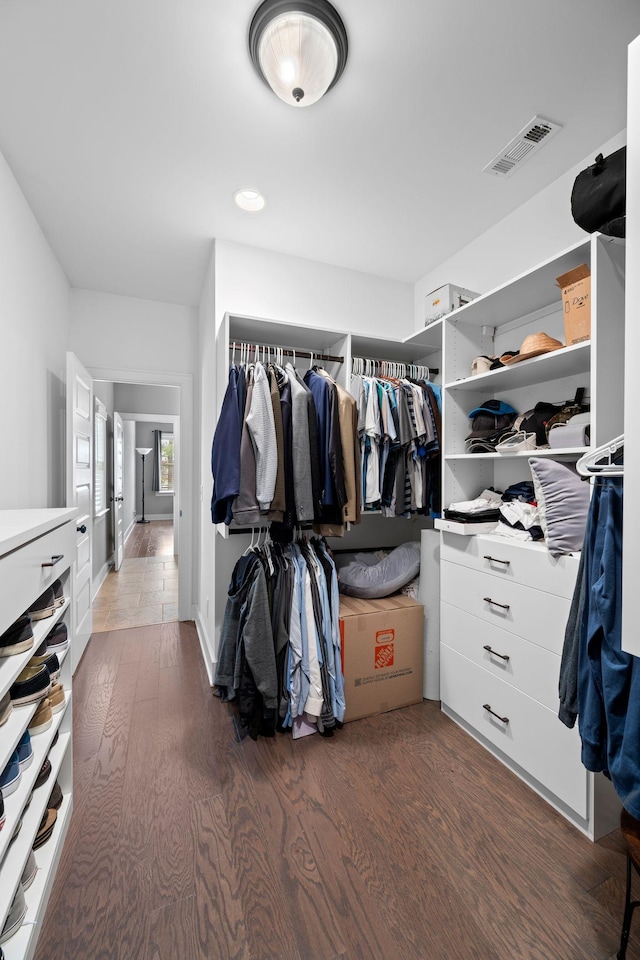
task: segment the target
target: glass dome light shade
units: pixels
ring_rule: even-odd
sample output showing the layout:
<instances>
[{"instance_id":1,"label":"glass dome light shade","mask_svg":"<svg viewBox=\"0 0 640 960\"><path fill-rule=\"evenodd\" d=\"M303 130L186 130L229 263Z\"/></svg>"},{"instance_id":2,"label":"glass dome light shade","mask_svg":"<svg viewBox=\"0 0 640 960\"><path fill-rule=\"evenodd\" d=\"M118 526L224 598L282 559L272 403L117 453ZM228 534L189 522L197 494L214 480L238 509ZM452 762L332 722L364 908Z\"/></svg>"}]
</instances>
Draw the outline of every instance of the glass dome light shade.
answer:
<instances>
[{"instance_id":1,"label":"glass dome light shade","mask_svg":"<svg viewBox=\"0 0 640 960\"><path fill-rule=\"evenodd\" d=\"M307 14L299 13L284 13L272 20L264 31L259 44L258 53L260 67L270 86L279 98L289 104L302 107L315 103L324 95L334 79L338 64L338 56L335 42L329 30L317 19Z\"/></svg>"},{"instance_id":2,"label":"glass dome light shade","mask_svg":"<svg viewBox=\"0 0 640 960\"><path fill-rule=\"evenodd\" d=\"M250 57L258 74L283 102L293 106L307 106L316 102L335 85L344 70L348 55L348 40L345 27L339 13L328 0L263 0L253 16L249 29L248 41Z\"/></svg>"}]
</instances>

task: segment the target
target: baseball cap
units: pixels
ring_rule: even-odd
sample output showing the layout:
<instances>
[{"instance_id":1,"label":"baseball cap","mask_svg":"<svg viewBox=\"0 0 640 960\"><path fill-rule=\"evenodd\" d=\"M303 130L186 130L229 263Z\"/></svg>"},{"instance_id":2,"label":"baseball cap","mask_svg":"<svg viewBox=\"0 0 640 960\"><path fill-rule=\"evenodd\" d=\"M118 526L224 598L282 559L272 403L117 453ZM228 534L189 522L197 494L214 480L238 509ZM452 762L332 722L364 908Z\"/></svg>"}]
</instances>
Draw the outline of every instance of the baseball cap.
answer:
<instances>
[{"instance_id":1,"label":"baseball cap","mask_svg":"<svg viewBox=\"0 0 640 960\"><path fill-rule=\"evenodd\" d=\"M473 418L482 413L490 414L496 416L509 415L516 416L518 412L511 406L503 401L495 399L489 399L473 409L469 414L469 418Z\"/></svg>"}]
</instances>

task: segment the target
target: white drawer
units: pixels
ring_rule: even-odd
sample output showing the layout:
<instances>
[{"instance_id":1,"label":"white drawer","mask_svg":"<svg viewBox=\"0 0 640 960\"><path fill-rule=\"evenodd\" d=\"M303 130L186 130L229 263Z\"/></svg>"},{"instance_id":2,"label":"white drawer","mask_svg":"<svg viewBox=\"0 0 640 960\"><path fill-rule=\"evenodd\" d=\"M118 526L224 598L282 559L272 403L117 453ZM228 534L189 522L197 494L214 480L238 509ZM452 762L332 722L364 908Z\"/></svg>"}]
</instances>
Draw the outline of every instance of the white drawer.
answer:
<instances>
[{"instance_id":1,"label":"white drawer","mask_svg":"<svg viewBox=\"0 0 640 960\"><path fill-rule=\"evenodd\" d=\"M444 644L441 648L441 695L443 703L583 818L587 818L587 772L581 763L581 745L577 728L569 729L560 722L554 713ZM489 713L485 706L490 707L502 720Z\"/></svg>"},{"instance_id":2,"label":"white drawer","mask_svg":"<svg viewBox=\"0 0 640 960\"><path fill-rule=\"evenodd\" d=\"M441 641L475 663L557 713L559 700L558 687L560 657L546 649L473 616L459 608L443 602L441 606Z\"/></svg>"},{"instance_id":3,"label":"white drawer","mask_svg":"<svg viewBox=\"0 0 640 960\"><path fill-rule=\"evenodd\" d=\"M441 597L442 601L461 608L493 625L531 641L561 656L565 629L570 607L570 600L469 568L461 565L443 561L441 565Z\"/></svg>"},{"instance_id":4,"label":"white drawer","mask_svg":"<svg viewBox=\"0 0 640 960\"><path fill-rule=\"evenodd\" d=\"M0 557L0 607L2 619L0 626L0 633L4 632L39 596L39 595L69 568L75 556L75 544L76 532L75 521L67 522L43 535Z\"/></svg>"},{"instance_id":5,"label":"white drawer","mask_svg":"<svg viewBox=\"0 0 640 960\"><path fill-rule=\"evenodd\" d=\"M570 599L573 594L580 556L565 556L554 559L542 543L519 543L499 536L483 535L464 537L443 533L441 555L443 559L491 574L506 580L532 586L540 590Z\"/></svg>"}]
</instances>

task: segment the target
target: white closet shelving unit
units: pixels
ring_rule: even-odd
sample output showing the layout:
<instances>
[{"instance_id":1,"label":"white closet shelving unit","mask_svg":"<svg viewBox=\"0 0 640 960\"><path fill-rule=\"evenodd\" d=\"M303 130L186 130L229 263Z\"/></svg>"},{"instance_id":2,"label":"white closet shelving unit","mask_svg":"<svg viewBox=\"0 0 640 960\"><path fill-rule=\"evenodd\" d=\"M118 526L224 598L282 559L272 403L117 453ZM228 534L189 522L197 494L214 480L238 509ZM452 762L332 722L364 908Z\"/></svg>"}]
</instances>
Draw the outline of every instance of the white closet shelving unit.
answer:
<instances>
[{"instance_id":1,"label":"white closet shelving unit","mask_svg":"<svg viewBox=\"0 0 640 960\"><path fill-rule=\"evenodd\" d=\"M435 521L441 532L441 620L440 669L442 709L594 840L617 825L619 807L608 781L588 773L581 764L579 734L558 721L558 679L563 640L579 559L574 556L552 559L544 544L516 542L487 533L460 535L463 525ZM622 433L624 333L624 243L595 234L443 318L443 505L476 497L488 486L503 490L512 483L531 479L527 458L537 456L576 461L587 448L529 451L512 455L464 453L464 440L470 431L469 411L489 398L504 400L522 413L541 401L556 403L572 399L582 386L591 405L591 445L596 446ZM565 342L562 302L555 278L584 262L591 267L591 340L474 377L469 375L473 358L518 349L527 335L541 331Z\"/></svg>"},{"instance_id":2,"label":"white closet shelving unit","mask_svg":"<svg viewBox=\"0 0 640 960\"><path fill-rule=\"evenodd\" d=\"M72 562L76 547L75 509L0 510L0 633L4 632L57 578L62 582L66 602L52 616L33 623L34 645L30 650L18 655L0 658L0 698L5 694L47 634L61 619L67 624L70 642L68 649L58 655L66 701L64 710L54 715L51 727L32 738L33 761L22 773L18 789L5 799L6 822L0 834L0 929L4 925L50 795L57 778L62 789L63 797L52 836L35 854L38 869L35 879L26 892L27 913L21 928L1 946L6 960L28 960L33 956L71 816L73 779L72 762L71 645ZM14 707L7 721L0 729L0 768L4 768L36 710L38 703ZM34 784L46 756L53 768L46 782L34 791ZM20 820L20 831L12 842L12 838ZM57 732L59 740L51 746Z\"/></svg>"},{"instance_id":3,"label":"white closet shelving unit","mask_svg":"<svg viewBox=\"0 0 640 960\"><path fill-rule=\"evenodd\" d=\"M227 313L216 337L217 411L219 415L228 379L229 365L232 359L234 343L245 342L261 346L281 347L296 350L296 368L303 374L310 365L312 358L300 356L299 351L342 357L342 362L319 361L339 384L349 391L351 375L351 357L437 365L441 340L441 325L426 338L420 333L404 340L348 333L327 327L319 327ZM393 546L409 540L419 540L421 528L432 525L430 518L422 517L410 520L385 518L375 513L363 512L362 521L341 539L331 537L329 541L333 547L355 549L367 545ZM216 644L219 638L231 574L236 561L249 542L250 532L233 534L234 528L219 523L216 527L215 595ZM241 355L237 346L235 358L238 363Z\"/></svg>"}]
</instances>

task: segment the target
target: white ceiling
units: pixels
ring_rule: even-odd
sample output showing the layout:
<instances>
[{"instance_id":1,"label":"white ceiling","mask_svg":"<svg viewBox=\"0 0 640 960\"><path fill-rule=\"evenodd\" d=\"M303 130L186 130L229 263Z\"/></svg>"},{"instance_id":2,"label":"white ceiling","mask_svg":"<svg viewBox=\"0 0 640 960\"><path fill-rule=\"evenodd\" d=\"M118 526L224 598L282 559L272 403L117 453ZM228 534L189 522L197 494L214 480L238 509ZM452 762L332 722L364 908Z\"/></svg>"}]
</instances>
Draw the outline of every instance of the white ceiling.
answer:
<instances>
[{"instance_id":1,"label":"white ceiling","mask_svg":"<svg viewBox=\"0 0 640 960\"><path fill-rule=\"evenodd\" d=\"M626 126L626 46L640 31L639 0L415 0L335 0L346 24L350 46L347 68L337 87L308 110L288 108L258 80L247 54L247 28L258 0L0 0L0 147L73 286L186 304L198 303L212 237L232 240L412 282L491 226ZM564 129L507 181L485 175L480 170L536 113L565 125ZM245 214L232 203L232 193L241 186L255 186L267 195L267 206L261 214Z\"/></svg>"}]
</instances>

